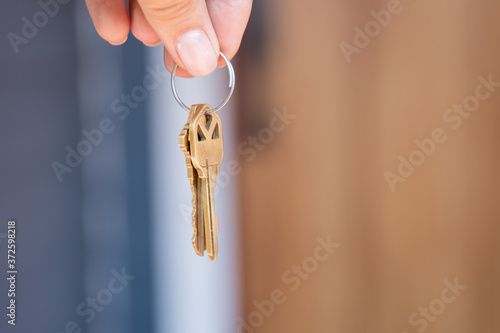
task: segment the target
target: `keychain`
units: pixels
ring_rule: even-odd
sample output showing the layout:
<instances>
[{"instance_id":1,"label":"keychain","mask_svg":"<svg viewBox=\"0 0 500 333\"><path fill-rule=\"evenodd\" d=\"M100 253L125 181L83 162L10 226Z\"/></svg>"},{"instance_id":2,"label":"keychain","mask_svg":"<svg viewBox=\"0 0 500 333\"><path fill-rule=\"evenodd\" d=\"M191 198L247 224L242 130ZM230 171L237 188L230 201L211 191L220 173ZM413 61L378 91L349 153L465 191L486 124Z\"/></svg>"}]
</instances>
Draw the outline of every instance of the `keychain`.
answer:
<instances>
[{"instance_id":1,"label":"keychain","mask_svg":"<svg viewBox=\"0 0 500 333\"><path fill-rule=\"evenodd\" d=\"M208 104L196 104L189 107L183 103L177 93L175 83L175 75L177 68L176 63L172 71L171 83L172 91L176 100L183 108L189 112L187 121L179 136L179 145L186 158L187 172L193 196L192 203L193 207L192 218L193 233L192 242L195 252L203 257L205 249L210 260L216 260L218 252L218 235L219 229L217 216L214 207L214 191L216 184L216 177L219 173L220 166L223 158L223 136L221 119L216 112L223 108L228 102L234 90L235 82L235 75L233 66L226 56L221 51L220 55L226 62L229 73L229 93L224 101L214 109Z\"/></svg>"}]
</instances>

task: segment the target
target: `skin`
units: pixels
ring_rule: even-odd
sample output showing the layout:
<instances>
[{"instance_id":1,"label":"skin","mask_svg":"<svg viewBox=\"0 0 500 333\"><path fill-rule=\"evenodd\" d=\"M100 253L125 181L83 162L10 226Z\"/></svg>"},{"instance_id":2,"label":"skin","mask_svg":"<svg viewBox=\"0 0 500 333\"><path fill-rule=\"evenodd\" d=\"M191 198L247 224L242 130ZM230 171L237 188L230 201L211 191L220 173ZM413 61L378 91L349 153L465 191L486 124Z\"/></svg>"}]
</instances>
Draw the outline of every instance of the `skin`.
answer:
<instances>
[{"instance_id":1,"label":"skin","mask_svg":"<svg viewBox=\"0 0 500 333\"><path fill-rule=\"evenodd\" d=\"M177 76L188 77L192 76L186 69L178 53L176 42L180 36L189 31L200 29L206 33L216 55L217 65L222 68L225 64L222 58L218 56L220 50L231 60L239 48L244 31L248 22L252 4L252 0L129 0L129 15L127 11L127 0L86 0L87 6L97 32L103 39L114 45L120 45L125 42L130 31L139 40L148 46L164 45L164 58L167 69L171 72L175 62L180 66L177 72Z\"/></svg>"}]
</instances>

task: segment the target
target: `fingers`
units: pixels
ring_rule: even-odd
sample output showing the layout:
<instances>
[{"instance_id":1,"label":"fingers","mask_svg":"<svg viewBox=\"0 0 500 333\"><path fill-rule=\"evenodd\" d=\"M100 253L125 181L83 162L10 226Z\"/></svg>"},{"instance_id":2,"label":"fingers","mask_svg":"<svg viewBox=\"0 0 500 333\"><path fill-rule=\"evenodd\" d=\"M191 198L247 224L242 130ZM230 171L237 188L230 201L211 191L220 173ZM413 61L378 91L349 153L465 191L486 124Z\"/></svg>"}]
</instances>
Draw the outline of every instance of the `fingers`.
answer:
<instances>
[{"instance_id":1,"label":"fingers","mask_svg":"<svg viewBox=\"0 0 500 333\"><path fill-rule=\"evenodd\" d=\"M130 23L125 0L86 0L89 11L97 31L102 38L115 45L123 44L127 37L130 28L135 37L148 46L156 46L162 41L165 47L165 62L168 69L172 70L174 63L179 65L178 76L203 76L212 72L219 65L224 67L224 60L219 58L219 48L230 59L234 56L239 48L243 34L247 24L253 0L129 0Z\"/></svg>"},{"instance_id":2,"label":"fingers","mask_svg":"<svg viewBox=\"0 0 500 333\"><path fill-rule=\"evenodd\" d=\"M147 20L164 45L166 50L174 62L194 76L203 76L208 74L215 70L219 53L219 46L216 34L209 16L205 0L138 0L138 1Z\"/></svg>"},{"instance_id":3,"label":"fingers","mask_svg":"<svg viewBox=\"0 0 500 333\"><path fill-rule=\"evenodd\" d=\"M243 35L248 22L251 10L252 0L207 0L207 6L210 17L218 39L221 51L230 59L236 54L240 46ZM224 61L221 57L218 62L219 67L226 65Z\"/></svg>"},{"instance_id":4,"label":"fingers","mask_svg":"<svg viewBox=\"0 0 500 333\"><path fill-rule=\"evenodd\" d=\"M122 0L109 0L105 1L99 0L85 0L91 17L98 34L105 40L114 45L119 45L124 43L127 38L129 30L129 20L127 10L126 1Z\"/></svg>"},{"instance_id":5,"label":"fingers","mask_svg":"<svg viewBox=\"0 0 500 333\"><path fill-rule=\"evenodd\" d=\"M159 38L151 27L148 21L147 21L141 8L137 2L137 0L129 0L130 23L131 29L132 34L139 40L147 46L157 46L160 42Z\"/></svg>"}]
</instances>

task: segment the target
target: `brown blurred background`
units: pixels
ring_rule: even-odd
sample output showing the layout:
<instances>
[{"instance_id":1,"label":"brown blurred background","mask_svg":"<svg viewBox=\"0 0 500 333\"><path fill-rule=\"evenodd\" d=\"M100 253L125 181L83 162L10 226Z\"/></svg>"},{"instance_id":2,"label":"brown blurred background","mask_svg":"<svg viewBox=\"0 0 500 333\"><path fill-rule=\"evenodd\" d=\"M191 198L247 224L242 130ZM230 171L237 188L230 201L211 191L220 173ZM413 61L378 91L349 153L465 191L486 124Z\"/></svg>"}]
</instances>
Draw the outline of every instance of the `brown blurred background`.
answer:
<instances>
[{"instance_id":1,"label":"brown blurred background","mask_svg":"<svg viewBox=\"0 0 500 333\"><path fill-rule=\"evenodd\" d=\"M415 1L276 0L257 2L239 58L242 142L240 153L243 169L241 185L244 295L244 313L240 322L240 332L390 333L411 332L500 332L499 197L500 90L492 84L477 89L489 97L482 100L474 98L480 77L500 83L500 3L496 1L419 0ZM401 156L417 163L412 174L389 185L387 171L397 175ZM326 240L329 235L332 241L341 244L323 262L313 258L320 238ZM283 129L270 137L269 129L277 112L272 109L295 115ZM414 151L419 149L415 141L427 142L429 156ZM358 49L346 58L341 46L348 44ZM442 143L428 143L436 127ZM472 111L455 111L465 100ZM356 27L372 35L361 36Z\"/></svg>"},{"instance_id":2,"label":"brown blurred background","mask_svg":"<svg viewBox=\"0 0 500 333\"><path fill-rule=\"evenodd\" d=\"M29 1L1 0L0 9L0 83L0 253L7 253L7 220L16 220L19 264L16 326L9 325L4 311L0 332L176 333L500 333L499 191L500 150L500 1L490 0L313 0L256 0L242 48L235 60L238 83L235 96L221 114L224 125L225 155L216 203L220 224L220 252L216 263L195 255L191 245L191 193L186 175L185 156L178 146L178 136L187 119L170 92L170 77L163 65L163 47L148 48L131 36L125 44L116 48L98 37L83 1L59 1L57 16L44 14L44 6L56 0ZM180 95L214 105L227 94L226 69L206 78L178 80ZM115 127L61 182L52 166L55 161L64 162L69 151L88 138L82 132L97 129L102 119L110 119ZM135 277L112 300L102 299L106 310L91 312L88 301L105 294L117 271ZM23 26L38 17L38 30L16 49L8 37L11 33L23 34ZM137 103L125 119L112 106L129 94ZM133 97L153 72L158 86L146 96ZM0 283L0 303L6 305L8 283ZM7 260L0 260L0 271L7 272Z\"/></svg>"}]
</instances>

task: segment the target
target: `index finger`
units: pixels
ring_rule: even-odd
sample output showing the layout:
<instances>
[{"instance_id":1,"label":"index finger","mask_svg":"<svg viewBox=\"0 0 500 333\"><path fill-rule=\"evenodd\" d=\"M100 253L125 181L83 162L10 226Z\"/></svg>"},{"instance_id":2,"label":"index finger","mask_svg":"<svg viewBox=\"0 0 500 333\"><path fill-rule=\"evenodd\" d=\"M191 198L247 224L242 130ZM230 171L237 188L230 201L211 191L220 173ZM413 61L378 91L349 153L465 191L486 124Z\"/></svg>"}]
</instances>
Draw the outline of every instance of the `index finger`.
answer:
<instances>
[{"instance_id":1,"label":"index finger","mask_svg":"<svg viewBox=\"0 0 500 333\"><path fill-rule=\"evenodd\" d=\"M207 0L207 7L211 20L219 41L220 49L229 59L232 59L239 49L244 32L248 22L251 11L252 4L252 0ZM217 65L224 66L225 64L223 59L219 58Z\"/></svg>"}]
</instances>

